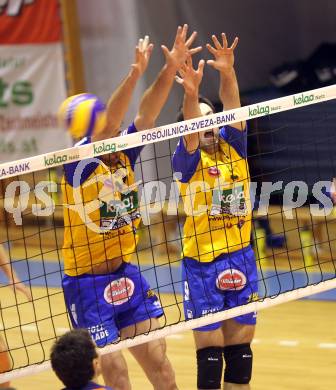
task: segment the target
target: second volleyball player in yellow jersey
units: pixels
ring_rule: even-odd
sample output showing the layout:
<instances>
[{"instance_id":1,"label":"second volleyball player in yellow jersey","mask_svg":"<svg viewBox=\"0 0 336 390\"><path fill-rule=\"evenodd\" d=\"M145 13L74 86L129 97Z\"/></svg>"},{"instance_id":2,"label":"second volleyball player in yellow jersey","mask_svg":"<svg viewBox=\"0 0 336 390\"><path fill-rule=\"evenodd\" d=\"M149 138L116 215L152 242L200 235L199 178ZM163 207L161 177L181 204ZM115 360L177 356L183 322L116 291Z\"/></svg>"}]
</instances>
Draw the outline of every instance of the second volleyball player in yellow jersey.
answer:
<instances>
[{"instance_id":1,"label":"second volleyball player in yellow jersey","mask_svg":"<svg viewBox=\"0 0 336 390\"><path fill-rule=\"evenodd\" d=\"M233 117L223 115L225 119L216 121L212 130L186 135L180 139L173 157L173 167L180 181L180 190L186 213L184 228L182 258L182 276L184 292L184 308L186 320L246 304L257 295L258 280L254 253L250 245L251 225L251 210L249 190L249 173L247 159L247 139L245 123L234 123L220 128L215 125ZM223 366L223 354L225 359L224 389L248 389L252 371L252 353L250 345L254 334L256 315L252 313L193 330L197 354L197 389L220 389ZM223 33L221 44L216 37L212 36L214 47L208 44L207 48L215 57L207 63L220 72L220 98L226 111L240 107L239 89L234 69L234 50L238 42L237 37L230 48ZM200 61L197 69L193 68L190 56L176 79L184 88L183 116L185 120L214 113L213 105L206 99L199 97L199 87L203 76L204 60Z\"/></svg>"},{"instance_id":2,"label":"second volleyball player in yellow jersey","mask_svg":"<svg viewBox=\"0 0 336 390\"><path fill-rule=\"evenodd\" d=\"M65 275L63 279L63 287L66 305L74 327L87 328L98 346L103 346L116 340L120 337L123 339L148 332L159 327L158 319L163 313L159 300L151 290L138 267L129 263L131 255L136 251L137 237L136 230L140 221L140 215L138 211L138 195L134 174L134 166L141 150L139 147L78 162L66 164L64 168L63 192L65 207L64 245L63 250ZM139 41L136 53L136 61L128 75L110 99L106 111L103 103L93 95L81 94L67 99L61 107L60 111L66 126L75 138L83 137L78 145L108 138L119 135L119 129L132 95L136 83L147 67L152 48L146 38ZM162 46L166 62L154 83L148 88L141 100L138 113L134 121L125 133L128 134L153 127L166 101L174 81L175 73L185 61L188 56L200 50L190 48L196 33L187 38L187 25L178 28L172 50ZM130 348L131 352L139 363L155 389L176 389L175 377L170 363L167 358L165 341L161 339ZM106 384L117 390L127 390L131 388L125 360L120 351L102 356L102 372ZM86 118L88 126L83 135L81 124Z\"/></svg>"}]
</instances>

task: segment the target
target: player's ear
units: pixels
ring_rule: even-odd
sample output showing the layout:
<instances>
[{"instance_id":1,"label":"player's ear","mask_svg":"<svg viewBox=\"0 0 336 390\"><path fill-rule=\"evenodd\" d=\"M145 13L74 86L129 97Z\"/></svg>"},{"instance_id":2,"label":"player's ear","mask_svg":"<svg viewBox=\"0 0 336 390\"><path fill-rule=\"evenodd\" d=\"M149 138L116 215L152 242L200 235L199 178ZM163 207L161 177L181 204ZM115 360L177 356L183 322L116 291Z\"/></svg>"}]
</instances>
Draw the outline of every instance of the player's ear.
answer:
<instances>
[{"instance_id":1,"label":"player's ear","mask_svg":"<svg viewBox=\"0 0 336 390\"><path fill-rule=\"evenodd\" d=\"M93 365L95 376L96 377L100 375L101 373L101 365L100 356L98 355L97 357L93 359Z\"/></svg>"}]
</instances>

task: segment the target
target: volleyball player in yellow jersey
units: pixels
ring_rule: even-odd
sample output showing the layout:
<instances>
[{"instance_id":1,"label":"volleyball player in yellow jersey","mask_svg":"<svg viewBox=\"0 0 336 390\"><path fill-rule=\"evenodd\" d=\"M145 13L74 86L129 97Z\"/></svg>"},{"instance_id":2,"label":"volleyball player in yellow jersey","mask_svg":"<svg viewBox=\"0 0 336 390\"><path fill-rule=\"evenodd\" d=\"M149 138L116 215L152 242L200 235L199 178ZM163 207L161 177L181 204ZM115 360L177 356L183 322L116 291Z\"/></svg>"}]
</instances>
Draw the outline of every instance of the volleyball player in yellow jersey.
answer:
<instances>
[{"instance_id":1,"label":"volleyball player in yellow jersey","mask_svg":"<svg viewBox=\"0 0 336 390\"><path fill-rule=\"evenodd\" d=\"M122 339L144 333L159 327L158 319L163 313L160 303L137 267L128 263L131 256L136 250L137 238L136 229L140 221L140 216L137 209L138 197L134 174L134 164L142 148L132 148L120 153L115 153L97 158L65 165L65 175L63 185L64 203L68 205L65 210L64 269L63 286L66 304L74 327L87 327L98 347L115 341L120 335ZM102 103L90 94L79 95L69 99L60 107L69 129L76 135L75 121L74 117L83 104L96 111L86 135L80 143L82 144L119 135L119 129L133 92L136 82L146 69L152 48L147 39L138 45L136 60L129 74L109 100L106 112ZM134 122L128 129L127 134L153 127L174 83L176 72L183 64L188 56L202 48L189 49L197 33L194 33L187 39L187 25L178 28L172 51L162 46L166 62L154 83L146 91L142 99ZM174 373L166 355L166 345L164 340L157 340L131 348L132 353L142 367L155 389L176 389ZM116 352L102 356L102 372L106 384L117 390L127 390L131 388L126 364L121 352ZM99 126L101 115L106 113L107 120L106 126Z\"/></svg>"},{"instance_id":2,"label":"volleyball player in yellow jersey","mask_svg":"<svg viewBox=\"0 0 336 390\"><path fill-rule=\"evenodd\" d=\"M180 173L180 190L184 203L187 216L184 226L182 271L184 284L184 306L186 320L208 314L248 303L257 292L257 269L253 251L250 245L251 223L251 207L249 199L249 176L246 147L246 126L244 122L185 136L180 139L173 157L173 170ZM197 353L198 379L198 389L220 389L223 364L223 353L225 361L224 389L248 389L252 370L252 353L250 345L253 337L256 320L255 314L249 314L193 330ZM212 35L214 47L208 44L207 48L215 57L207 63L220 72L220 98L226 110L240 107L239 91L234 68L234 50L238 42L237 37L230 48L225 37L222 33L222 44ZM183 112L185 120L213 113L211 105L199 101L199 87L203 74L204 60L200 61L197 69L193 68L190 57L176 79L184 88Z\"/></svg>"}]
</instances>

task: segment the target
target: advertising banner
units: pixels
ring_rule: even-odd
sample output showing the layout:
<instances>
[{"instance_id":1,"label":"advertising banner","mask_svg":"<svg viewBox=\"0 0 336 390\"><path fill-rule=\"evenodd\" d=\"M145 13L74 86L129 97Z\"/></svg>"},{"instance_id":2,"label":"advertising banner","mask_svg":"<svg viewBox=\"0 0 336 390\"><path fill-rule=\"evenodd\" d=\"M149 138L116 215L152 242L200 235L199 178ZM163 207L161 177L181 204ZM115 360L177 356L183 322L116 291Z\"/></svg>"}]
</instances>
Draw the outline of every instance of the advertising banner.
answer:
<instances>
[{"instance_id":1,"label":"advertising banner","mask_svg":"<svg viewBox=\"0 0 336 390\"><path fill-rule=\"evenodd\" d=\"M67 134L57 124L57 112L59 104L66 96L66 92L63 53L61 39L61 24L59 12L59 5L57 0L32 0L24 1L10 0L1 3L0 12L0 161L4 162L48 152L70 146L70 140Z\"/></svg>"}]
</instances>

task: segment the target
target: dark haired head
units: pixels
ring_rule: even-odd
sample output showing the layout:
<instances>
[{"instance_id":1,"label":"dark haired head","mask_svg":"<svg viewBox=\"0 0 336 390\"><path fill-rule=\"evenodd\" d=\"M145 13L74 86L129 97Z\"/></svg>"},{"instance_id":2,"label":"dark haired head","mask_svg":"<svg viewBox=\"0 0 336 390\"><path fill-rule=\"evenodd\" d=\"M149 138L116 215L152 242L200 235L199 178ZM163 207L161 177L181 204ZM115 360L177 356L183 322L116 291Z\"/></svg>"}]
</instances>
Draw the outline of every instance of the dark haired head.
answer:
<instances>
[{"instance_id":1,"label":"dark haired head","mask_svg":"<svg viewBox=\"0 0 336 390\"><path fill-rule=\"evenodd\" d=\"M79 389L87 385L87 384L95 375L93 360L98 357L95 346L88 331L84 329L76 329L68 332L59 338L54 344L51 351L51 365L57 376L63 383L67 387L74 389Z\"/></svg>"},{"instance_id":2,"label":"dark haired head","mask_svg":"<svg viewBox=\"0 0 336 390\"><path fill-rule=\"evenodd\" d=\"M207 98L201 95L199 95L199 103L203 103L207 104L215 114L216 110L212 102ZM181 105L178 112L177 117L177 121L179 122L184 120L183 111L183 105Z\"/></svg>"}]
</instances>

